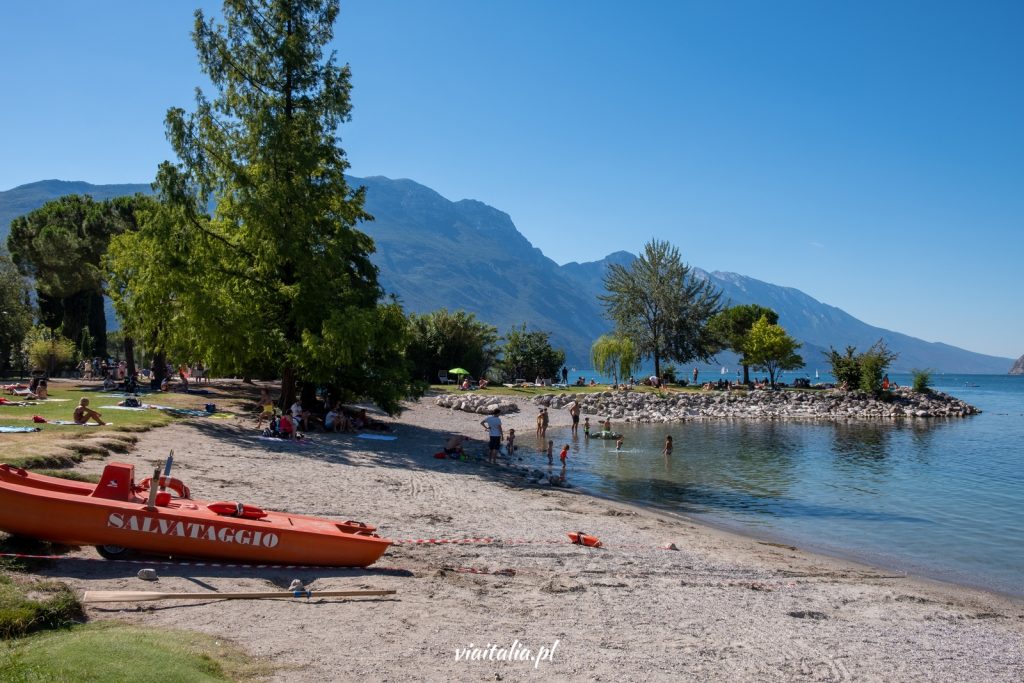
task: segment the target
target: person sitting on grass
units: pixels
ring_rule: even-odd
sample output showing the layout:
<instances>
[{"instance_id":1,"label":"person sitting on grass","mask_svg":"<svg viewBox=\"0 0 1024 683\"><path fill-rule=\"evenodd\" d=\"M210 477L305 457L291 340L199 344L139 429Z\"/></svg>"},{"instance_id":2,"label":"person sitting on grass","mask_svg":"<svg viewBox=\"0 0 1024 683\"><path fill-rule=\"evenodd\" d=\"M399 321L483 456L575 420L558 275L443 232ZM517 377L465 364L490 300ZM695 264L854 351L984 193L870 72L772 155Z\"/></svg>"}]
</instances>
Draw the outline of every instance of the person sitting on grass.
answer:
<instances>
[{"instance_id":1,"label":"person sitting on grass","mask_svg":"<svg viewBox=\"0 0 1024 683\"><path fill-rule=\"evenodd\" d=\"M79 406L75 408L73 415L73 421L77 424L87 424L90 419L95 421L99 426L107 424L101 420L101 414L89 408L89 398L81 398Z\"/></svg>"}]
</instances>

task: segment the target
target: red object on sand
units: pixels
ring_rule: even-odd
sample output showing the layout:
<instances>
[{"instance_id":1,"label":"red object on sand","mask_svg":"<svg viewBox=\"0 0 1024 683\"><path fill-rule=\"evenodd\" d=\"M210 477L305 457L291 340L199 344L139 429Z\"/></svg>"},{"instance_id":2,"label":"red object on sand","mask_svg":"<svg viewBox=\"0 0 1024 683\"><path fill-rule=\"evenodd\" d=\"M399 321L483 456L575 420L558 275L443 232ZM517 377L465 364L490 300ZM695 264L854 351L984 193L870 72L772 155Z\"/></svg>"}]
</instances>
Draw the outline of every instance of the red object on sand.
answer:
<instances>
[{"instance_id":1,"label":"red object on sand","mask_svg":"<svg viewBox=\"0 0 1024 683\"><path fill-rule=\"evenodd\" d=\"M158 554L260 563L366 567L378 559L392 542L372 534L374 528L358 522L341 522L329 519L264 510L243 504L243 512L260 511L262 518L237 516L237 503L219 503L232 509L227 515L209 508L218 503L159 495L153 508L147 507L148 497L134 482L134 468L132 464L109 463L98 485L35 474L6 464L0 464L0 529L11 533L68 544L96 546L105 557L116 557L128 549Z\"/></svg>"},{"instance_id":2,"label":"red object on sand","mask_svg":"<svg viewBox=\"0 0 1024 683\"><path fill-rule=\"evenodd\" d=\"M32 419L34 423L46 423L47 421L46 419L38 415L33 415Z\"/></svg>"},{"instance_id":3,"label":"red object on sand","mask_svg":"<svg viewBox=\"0 0 1024 683\"><path fill-rule=\"evenodd\" d=\"M602 545L601 541L596 537L579 532L570 532L568 535L572 543L582 545L589 547L601 547Z\"/></svg>"}]
</instances>

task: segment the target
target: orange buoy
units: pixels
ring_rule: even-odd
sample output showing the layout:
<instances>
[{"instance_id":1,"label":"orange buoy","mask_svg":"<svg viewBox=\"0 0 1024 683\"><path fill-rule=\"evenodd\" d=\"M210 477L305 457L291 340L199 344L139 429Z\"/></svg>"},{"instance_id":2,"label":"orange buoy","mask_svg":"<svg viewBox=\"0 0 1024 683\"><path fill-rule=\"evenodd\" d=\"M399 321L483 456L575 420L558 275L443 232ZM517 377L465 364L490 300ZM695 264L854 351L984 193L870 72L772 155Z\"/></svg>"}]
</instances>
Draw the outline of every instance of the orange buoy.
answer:
<instances>
[{"instance_id":1,"label":"orange buoy","mask_svg":"<svg viewBox=\"0 0 1024 683\"><path fill-rule=\"evenodd\" d=\"M191 498L189 487L178 479L166 476L160 476L158 486L170 489L176 493L179 498ZM137 484L138 490L149 490L152 484L152 477L146 477Z\"/></svg>"},{"instance_id":2,"label":"orange buoy","mask_svg":"<svg viewBox=\"0 0 1024 683\"><path fill-rule=\"evenodd\" d=\"M568 535L572 543L582 545L588 547L593 547L597 548L602 547L602 543L597 537L588 535L580 531L578 532L570 532Z\"/></svg>"},{"instance_id":3,"label":"orange buoy","mask_svg":"<svg viewBox=\"0 0 1024 683\"><path fill-rule=\"evenodd\" d=\"M269 515L267 512L256 506L237 502L217 501L207 505L207 509L219 515L238 517L248 519L260 519Z\"/></svg>"}]
</instances>

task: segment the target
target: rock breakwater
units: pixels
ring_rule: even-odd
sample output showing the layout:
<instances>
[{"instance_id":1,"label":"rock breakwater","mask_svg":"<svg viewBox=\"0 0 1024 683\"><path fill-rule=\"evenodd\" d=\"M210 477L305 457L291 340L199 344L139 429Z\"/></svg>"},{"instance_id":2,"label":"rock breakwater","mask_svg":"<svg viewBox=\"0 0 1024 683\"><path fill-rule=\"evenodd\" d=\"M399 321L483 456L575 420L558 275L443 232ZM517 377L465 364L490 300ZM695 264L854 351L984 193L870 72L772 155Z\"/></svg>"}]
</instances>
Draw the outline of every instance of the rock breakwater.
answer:
<instances>
[{"instance_id":1,"label":"rock breakwater","mask_svg":"<svg viewBox=\"0 0 1024 683\"><path fill-rule=\"evenodd\" d=\"M535 404L555 409L565 408L577 400L584 414L630 422L653 423L694 420L733 419L842 421L889 419L946 418L964 417L980 413L979 409L943 392L918 393L901 388L878 399L866 393L835 390L794 391L734 391L670 392L663 395L637 392L564 393L541 395L534 398Z\"/></svg>"},{"instance_id":2,"label":"rock breakwater","mask_svg":"<svg viewBox=\"0 0 1024 683\"><path fill-rule=\"evenodd\" d=\"M497 408L501 414L506 414L520 411L518 404L504 396L499 395L469 392L454 394L443 394L435 400L436 405L447 408L484 415L491 414Z\"/></svg>"}]
</instances>

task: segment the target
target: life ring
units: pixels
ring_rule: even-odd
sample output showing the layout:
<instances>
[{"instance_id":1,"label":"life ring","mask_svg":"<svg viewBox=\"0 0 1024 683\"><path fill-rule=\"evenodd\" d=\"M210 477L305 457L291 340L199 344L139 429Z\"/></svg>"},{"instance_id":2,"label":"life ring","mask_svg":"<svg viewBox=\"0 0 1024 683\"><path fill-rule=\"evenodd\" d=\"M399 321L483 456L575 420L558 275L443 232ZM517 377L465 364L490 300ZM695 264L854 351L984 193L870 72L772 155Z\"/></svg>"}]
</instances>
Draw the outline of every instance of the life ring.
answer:
<instances>
[{"instance_id":1,"label":"life ring","mask_svg":"<svg viewBox=\"0 0 1024 683\"><path fill-rule=\"evenodd\" d=\"M222 501L218 501L208 505L207 508L211 511L219 515L229 516L250 519L261 519L268 516L269 513L256 506L238 502Z\"/></svg>"},{"instance_id":2,"label":"life ring","mask_svg":"<svg viewBox=\"0 0 1024 683\"><path fill-rule=\"evenodd\" d=\"M159 479L158 486L170 489L176 493L179 498L191 498L189 487L178 479L161 475ZM137 484L138 490L149 490L152 484L152 477L146 477Z\"/></svg>"},{"instance_id":3,"label":"life ring","mask_svg":"<svg viewBox=\"0 0 1024 683\"><path fill-rule=\"evenodd\" d=\"M570 532L568 535L572 543L585 546L598 548L602 547L601 541L596 537L585 534L581 532Z\"/></svg>"}]
</instances>

